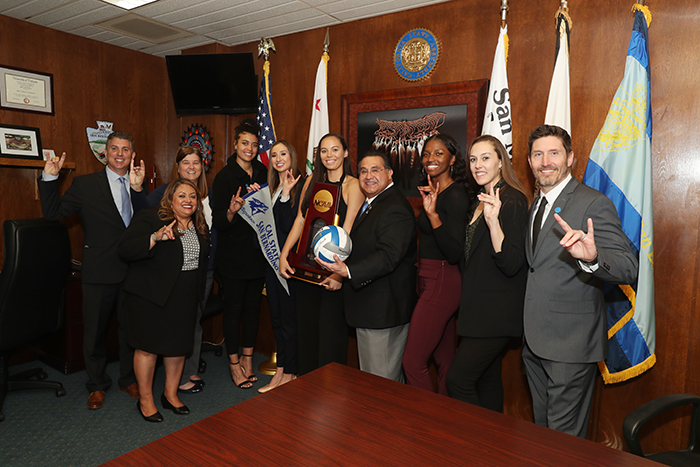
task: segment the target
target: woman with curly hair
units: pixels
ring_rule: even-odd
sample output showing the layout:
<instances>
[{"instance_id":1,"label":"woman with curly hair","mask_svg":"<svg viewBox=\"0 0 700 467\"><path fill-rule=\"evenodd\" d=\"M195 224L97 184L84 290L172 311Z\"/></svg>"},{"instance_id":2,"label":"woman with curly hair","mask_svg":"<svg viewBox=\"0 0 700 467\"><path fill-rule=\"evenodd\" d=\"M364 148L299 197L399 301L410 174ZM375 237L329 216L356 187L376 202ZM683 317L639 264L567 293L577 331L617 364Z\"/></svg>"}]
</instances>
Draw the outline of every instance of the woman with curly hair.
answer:
<instances>
[{"instance_id":1,"label":"woman with curly hair","mask_svg":"<svg viewBox=\"0 0 700 467\"><path fill-rule=\"evenodd\" d=\"M417 225L420 232L418 259L418 278L417 285L419 298L412 316L407 342L403 357L403 365L408 383L433 392L433 387L428 371L428 361L432 355L436 363L438 372L438 393L447 395L446 376L455 353L456 341L456 313L459 307L461 284L459 263L462 256L469 201L465 160L456 141L448 134L436 134L425 141L421 158L422 170L425 174L424 186L419 187L424 209L418 216Z\"/></svg>"},{"instance_id":2,"label":"woman with curly hair","mask_svg":"<svg viewBox=\"0 0 700 467\"><path fill-rule=\"evenodd\" d=\"M121 238L118 248L119 255L129 266L124 284L127 325L127 343L134 348L134 368L140 395L137 408L144 420L158 423L164 419L155 405L153 394L153 378L158 355L162 355L166 374L165 389L161 396L161 405L179 415L189 414L189 408L178 399L178 387L186 355L192 351L198 306L203 296L209 248L209 229L204 218L199 190L193 182L180 178L169 185L158 207L139 211Z\"/></svg>"}]
</instances>

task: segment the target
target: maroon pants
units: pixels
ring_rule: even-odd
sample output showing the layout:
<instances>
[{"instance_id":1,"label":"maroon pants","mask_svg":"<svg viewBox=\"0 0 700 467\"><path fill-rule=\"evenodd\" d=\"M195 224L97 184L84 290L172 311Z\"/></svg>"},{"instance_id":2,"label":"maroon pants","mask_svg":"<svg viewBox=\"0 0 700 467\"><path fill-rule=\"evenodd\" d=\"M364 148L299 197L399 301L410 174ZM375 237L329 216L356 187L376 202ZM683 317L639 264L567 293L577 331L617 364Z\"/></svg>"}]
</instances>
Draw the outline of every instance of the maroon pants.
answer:
<instances>
[{"instance_id":1,"label":"maroon pants","mask_svg":"<svg viewBox=\"0 0 700 467\"><path fill-rule=\"evenodd\" d=\"M419 259L418 276L418 289L419 299L412 316L406 346L403 357L403 365L408 383L433 392L433 388L428 369L428 360L433 356L438 369L438 393L447 395L446 376L455 354L456 342L456 313L459 307L461 291L461 277L458 265L450 265L447 261Z\"/></svg>"}]
</instances>

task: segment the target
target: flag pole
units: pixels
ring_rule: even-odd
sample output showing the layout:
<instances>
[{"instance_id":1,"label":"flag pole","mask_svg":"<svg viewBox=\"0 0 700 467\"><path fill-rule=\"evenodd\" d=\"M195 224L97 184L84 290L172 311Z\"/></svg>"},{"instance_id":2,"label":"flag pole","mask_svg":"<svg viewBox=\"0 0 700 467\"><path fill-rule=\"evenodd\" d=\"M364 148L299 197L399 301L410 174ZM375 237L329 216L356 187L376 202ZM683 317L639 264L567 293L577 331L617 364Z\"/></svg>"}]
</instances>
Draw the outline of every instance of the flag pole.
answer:
<instances>
[{"instance_id":1,"label":"flag pole","mask_svg":"<svg viewBox=\"0 0 700 467\"><path fill-rule=\"evenodd\" d=\"M504 28L506 25L506 19L507 13L509 9L508 2L508 0L502 0L501 3L501 28Z\"/></svg>"},{"instance_id":2,"label":"flag pole","mask_svg":"<svg viewBox=\"0 0 700 467\"><path fill-rule=\"evenodd\" d=\"M329 28L327 28L324 43L322 56L316 73L311 121L309 133L306 162L306 171L307 175L312 174L314 158L316 148L315 146L322 136L329 133L329 122L327 92L328 62L330 58L329 54L330 40Z\"/></svg>"}]
</instances>

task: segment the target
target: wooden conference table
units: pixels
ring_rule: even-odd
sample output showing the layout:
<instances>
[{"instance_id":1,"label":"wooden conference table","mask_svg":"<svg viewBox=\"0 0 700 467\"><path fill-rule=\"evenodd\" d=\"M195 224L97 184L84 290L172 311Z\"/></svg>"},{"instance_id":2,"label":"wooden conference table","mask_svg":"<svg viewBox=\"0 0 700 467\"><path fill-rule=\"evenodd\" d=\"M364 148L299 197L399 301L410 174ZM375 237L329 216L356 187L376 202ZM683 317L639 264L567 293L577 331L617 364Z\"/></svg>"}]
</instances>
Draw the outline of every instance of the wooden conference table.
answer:
<instances>
[{"instance_id":1,"label":"wooden conference table","mask_svg":"<svg viewBox=\"0 0 700 467\"><path fill-rule=\"evenodd\" d=\"M636 456L500 414L337 364L330 364L270 392L257 396L110 461L105 466L171 466L200 465L317 466L336 465L359 466L465 465L482 466L654 466L658 464Z\"/></svg>"}]
</instances>

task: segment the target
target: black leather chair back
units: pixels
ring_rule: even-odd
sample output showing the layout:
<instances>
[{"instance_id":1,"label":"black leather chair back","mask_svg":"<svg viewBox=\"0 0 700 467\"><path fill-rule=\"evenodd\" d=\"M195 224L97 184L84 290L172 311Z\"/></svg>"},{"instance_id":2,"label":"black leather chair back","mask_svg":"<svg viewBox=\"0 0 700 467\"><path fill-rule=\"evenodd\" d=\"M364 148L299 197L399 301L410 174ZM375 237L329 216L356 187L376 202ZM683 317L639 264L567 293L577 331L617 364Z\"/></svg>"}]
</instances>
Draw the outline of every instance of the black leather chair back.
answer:
<instances>
[{"instance_id":1,"label":"black leather chair back","mask_svg":"<svg viewBox=\"0 0 700 467\"><path fill-rule=\"evenodd\" d=\"M3 223L4 247L4 261L0 275L0 353L40 339L57 331L61 327L65 285L70 269L71 252L68 232L63 224L42 219L29 219L25 220L8 220Z\"/></svg>"}]
</instances>

